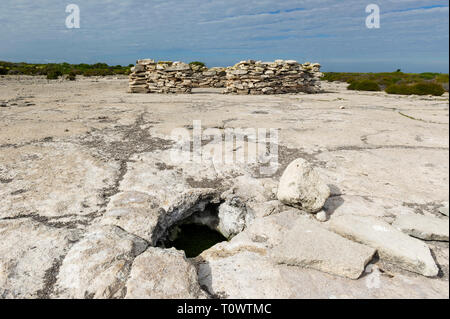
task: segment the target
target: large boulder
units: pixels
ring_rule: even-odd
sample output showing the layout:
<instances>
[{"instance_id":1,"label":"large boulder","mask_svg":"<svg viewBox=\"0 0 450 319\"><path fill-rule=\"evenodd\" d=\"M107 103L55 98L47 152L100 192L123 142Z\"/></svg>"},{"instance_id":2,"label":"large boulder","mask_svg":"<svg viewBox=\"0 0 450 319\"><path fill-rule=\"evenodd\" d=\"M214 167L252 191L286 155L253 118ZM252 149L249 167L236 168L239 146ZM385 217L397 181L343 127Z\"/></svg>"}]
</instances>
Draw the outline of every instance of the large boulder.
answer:
<instances>
[{"instance_id":1,"label":"large boulder","mask_svg":"<svg viewBox=\"0 0 450 319\"><path fill-rule=\"evenodd\" d=\"M284 172L280 180L277 196L280 201L291 206L296 207L309 213L316 213L320 211L329 197L330 195L330 190L327 184L323 180L313 166L304 159L299 158L291 163Z\"/></svg>"}]
</instances>

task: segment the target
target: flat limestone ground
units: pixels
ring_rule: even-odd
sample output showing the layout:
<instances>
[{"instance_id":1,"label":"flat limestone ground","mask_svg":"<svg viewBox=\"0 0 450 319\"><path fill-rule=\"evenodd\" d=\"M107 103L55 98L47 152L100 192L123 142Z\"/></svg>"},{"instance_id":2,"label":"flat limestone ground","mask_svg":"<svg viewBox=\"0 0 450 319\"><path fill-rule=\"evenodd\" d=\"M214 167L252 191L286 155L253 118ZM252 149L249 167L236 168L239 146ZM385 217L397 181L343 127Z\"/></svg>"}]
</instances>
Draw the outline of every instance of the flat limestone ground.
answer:
<instances>
[{"instance_id":1,"label":"flat limestone ground","mask_svg":"<svg viewBox=\"0 0 450 319\"><path fill-rule=\"evenodd\" d=\"M305 298L449 298L448 196L449 190L449 110L448 93L441 97L398 96L378 93L347 91L344 84L323 83L326 93L265 96L221 95L216 90L198 89L189 95L128 94L128 78L81 78L76 81L49 81L39 77L0 77L0 298ZM170 135L174 128L192 129L194 120L201 120L202 128L274 128L279 129L278 151L280 168L273 176L262 176L255 165L214 163L208 160L197 163L171 163L169 153L174 142ZM236 197L245 206L243 224L229 242L220 243L193 259L186 259L179 251L153 248L167 225L174 223L218 197L233 212ZM320 222L303 212L284 205L276 200L276 190L280 176L288 164L301 157L314 165L329 185L332 193L324 208L327 222ZM331 224L349 216L374 219L401 231L400 240L414 238L413 242L393 251L390 242L377 242L375 246L356 235L346 236ZM438 276L426 277L417 270L424 266L414 246L427 245L439 270ZM427 238L426 220L447 226L447 234ZM401 228L399 216L425 217L426 222L416 222L414 232ZM418 256L413 262L407 256Z\"/></svg>"}]
</instances>

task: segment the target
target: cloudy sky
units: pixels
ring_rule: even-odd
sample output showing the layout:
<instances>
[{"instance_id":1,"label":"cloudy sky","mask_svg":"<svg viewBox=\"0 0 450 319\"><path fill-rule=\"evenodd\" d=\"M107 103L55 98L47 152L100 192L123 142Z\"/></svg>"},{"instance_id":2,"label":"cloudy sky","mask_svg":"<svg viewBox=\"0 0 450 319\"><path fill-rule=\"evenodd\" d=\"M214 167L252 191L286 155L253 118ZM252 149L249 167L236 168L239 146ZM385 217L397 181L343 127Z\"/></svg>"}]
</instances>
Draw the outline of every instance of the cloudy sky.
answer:
<instances>
[{"instance_id":1,"label":"cloudy sky","mask_svg":"<svg viewBox=\"0 0 450 319\"><path fill-rule=\"evenodd\" d=\"M449 42L449 2L440 0L266 0L32 0L0 0L0 60L8 61L90 63L100 62L127 65L139 58L152 58L161 60L204 61L210 66L227 66L248 58L259 60L290 59L321 62L324 71L391 71L399 68L408 72L448 72ZM372 3L379 5L381 12L381 25L379 29L368 29L365 22L367 17L366 6ZM67 5L73 3L80 7L80 29L67 29L65 22L68 15L65 11Z\"/></svg>"}]
</instances>

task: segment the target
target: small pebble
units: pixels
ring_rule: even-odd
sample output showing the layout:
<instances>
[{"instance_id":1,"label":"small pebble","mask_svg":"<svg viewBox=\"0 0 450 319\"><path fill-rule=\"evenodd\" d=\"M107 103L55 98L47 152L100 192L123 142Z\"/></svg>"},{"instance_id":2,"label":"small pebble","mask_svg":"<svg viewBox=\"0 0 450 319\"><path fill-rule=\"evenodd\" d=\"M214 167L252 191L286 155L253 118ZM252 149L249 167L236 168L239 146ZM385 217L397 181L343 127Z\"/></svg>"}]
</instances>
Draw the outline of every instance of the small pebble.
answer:
<instances>
[{"instance_id":1,"label":"small pebble","mask_svg":"<svg viewBox=\"0 0 450 319\"><path fill-rule=\"evenodd\" d=\"M315 215L316 219L321 222L326 222L328 220L328 216L326 212L322 210L323 211L321 211Z\"/></svg>"}]
</instances>

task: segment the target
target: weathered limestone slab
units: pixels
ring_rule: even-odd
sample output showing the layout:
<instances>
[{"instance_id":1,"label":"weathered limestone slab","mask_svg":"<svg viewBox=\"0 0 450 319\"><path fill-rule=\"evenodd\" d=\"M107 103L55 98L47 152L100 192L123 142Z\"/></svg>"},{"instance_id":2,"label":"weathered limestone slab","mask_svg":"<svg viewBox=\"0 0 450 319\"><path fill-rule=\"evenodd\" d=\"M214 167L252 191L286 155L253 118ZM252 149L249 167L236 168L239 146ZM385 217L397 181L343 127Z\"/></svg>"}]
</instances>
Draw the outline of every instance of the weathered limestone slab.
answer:
<instances>
[{"instance_id":1,"label":"weathered limestone slab","mask_svg":"<svg viewBox=\"0 0 450 319\"><path fill-rule=\"evenodd\" d=\"M419 238L425 240L445 241L449 241L449 219L442 219L434 217L415 214L409 215L401 215L397 216L396 220L392 225L403 232L413 237Z\"/></svg>"},{"instance_id":2,"label":"weathered limestone slab","mask_svg":"<svg viewBox=\"0 0 450 319\"><path fill-rule=\"evenodd\" d=\"M381 92L358 92L346 90L346 84L322 83L327 92L319 95L253 96L226 96L214 94L207 90L189 97L182 95L129 95L122 91L128 80L114 77L80 78L75 81L47 81L45 77L7 76L0 79L0 100L8 100L8 108L0 108L0 219L11 224L34 220L38 230L22 226L11 232L0 230L1 248L0 295L40 297L51 296L59 267L76 236L65 245L66 231L77 228L81 233L88 225L99 223L104 215L105 203L116 200L115 192L139 191L158 198L166 212L178 195L190 189L208 187L226 191L232 187L242 174L246 175L235 192L254 212L257 220L228 243L227 249L219 249L206 257L201 269L212 274L205 277L204 285L212 287L212 293L238 298L266 297L271 298L448 298L448 243L427 242L442 271L442 277L430 278L404 271L382 260L376 263L380 270L354 280L311 269L277 263L270 254L288 232L300 210L294 209L292 216L281 218L287 206L272 197L271 186L262 185L257 167L243 163L224 164L207 161L176 164L171 162L168 150L171 130L182 127L191 128L193 120L201 119L204 128L265 127L280 128L279 145L279 161L282 167L301 156L314 164L332 187L333 196L328 199L324 208L331 219L350 214L378 217L391 224L399 214L421 211L436 213L448 200L448 92L442 97L408 97L387 95ZM393 109L431 123L415 120L391 111ZM269 179L278 186L278 173ZM133 82L142 85L144 74Z\"/></svg>"},{"instance_id":3,"label":"weathered limestone slab","mask_svg":"<svg viewBox=\"0 0 450 319\"><path fill-rule=\"evenodd\" d=\"M124 192L116 194L111 200L109 204L106 213L102 216L101 224L106 225L114 225L119 227L130 233L142 238L153 244L153 233L158 223L158 219L161 214L165 212L159 208L158 202L155 198L145 193L133 191L134 192Z\"/></svg>"},{"instance_id":4,"label":"weathered limestone slab","mask_svg":"<svg viewBox=\"0 0 450 319\"><path fill-rule=\"evenodd\" d=\"M156 299L160 298L169 299L191 299L206 298L206 294L201 289L197 280L197 273L195 267L187 261L183 252L172 249L163 249L150 247L147 251L137 257L133 263L129 279L127 282L127 293L125 298L132 299Z\"/></svg>"},{"instance_id":5,"label":"weathered limestone slab","mask_svg":"<svg viewBox=\"0 0 450 319\"><path fill-rule=\"evenodd\" d=\"M209 293L216 297L227 298L425 298L433 296L440 296L439 291L445 290L446 282L428 279L422 276L403 276L399 274L393 277L382 274L376 278L365 277L355 280L311 269L277 263L271 254L271 250L277 247L277 242L281 242L284 236L283 230L288 229L297 215L294 211L280 213L280 216L272 216L258 220L247 229L228 242L221 243L204 252L197 259L200 284L206 287Z\"/></svg>"},{"instance_id":6,"label":"weathered limestone slab","mask_svg":"<svg viewBox=\"0 0 450 319\"><path fill-rule=\"evenodd\" d=\"M124 296L125 292L125 285L133 260L147 248L147 242L140 238L130 234L114 226L98 226L90 231L83 239L72 247L65 258L61 266L56 286L55 295L60 298L119 298Z\"/></svg>"},{"instance_id":7,"label":"weathered limestone slab","mask_svg":"<svg viewBox=\"0 0 450 319\"><path fill-rule=\"evenodd\" d=\"M52 273L58 269L58 265L72 243L78 239L78 232L50 227L27 218L12 220L0 220L0 299L5 298L41 298L48 297L51 292L53 279Z\"/></svg>"},{"instance_id":8,"label":"weathered limestone slab","mask_svg":"<svg viewBox=\"0 0 450 319\"><path fill-rule=\"evenodd\" d=\"M95 157L86 149L70 143L46 143L39 146L31 144L18 148L12 148L6 151L2 149L0 153L0 172L6 171L10 176L14 176L10 183L0 183L0 218L39 214L41 216L51 217L72 216L85 216L97 212L104 202L102 196L103 190L112 186L116 175L117 165L114 161L104 162Z\"/></svg>"},{"instance_id":9,"label":"weathered limestone slab","mask_svg":"<svg viewBox=\"0 0 450 319\"><path fill-rule=\"evenodd\" d=\"M198 267L199 283L206 288L210 294L216 297L233 299L238 298L256 298L260 299L275 298L291 298L290 290L285 288L287 284L272 261L267 257L256 252L241 250L237 250L232 252L223 251L223 254L211 252L211 255L203 256L206 260L200 263Z\"/></svg>"},{"instance_id":10,"label":"weathered limestone slab","mask_svg":"<svg viewBox=\"0 0 450 319\"><path fill-rule=\"evenodd\" d=\"M347 215L332 218L329 223L329 228L333 231L345 237L372 247L378 250L380 257L394 263L407 270L421 274L428 277L433 277L437 275L439 270L431 254L428 246L424 243L403 233L394 227L379 219L372 217L364 217L352 215Z\"/></svg>"},{"instance_id":11,"label":"weathered limestone slab","mask_svg":"<svg viewBox=\"0 0 450 319\"><path fill-rule=\"evenodd\" d=\"M283 233L283 238L280 244L274 247L271 254L278 263L319 270L328 273L346 277L357 280L364 271L366 265L373 257L376 251L372 248L353 242L325 229L317 222L310 219L306 216L302 216L293 222L293 227Z\"/></svg>"},{"instance_id":12,"label":"weathered limestone slab","mask_svg":"<svg viewBox=\"0 0 450 319\"><path fill-rule=\"evenodd\" d=\"M449 204L447 201L443 207L439 208L439 212L444 215L448 217L449 217Z\"/></svg>"}]
</instances>

